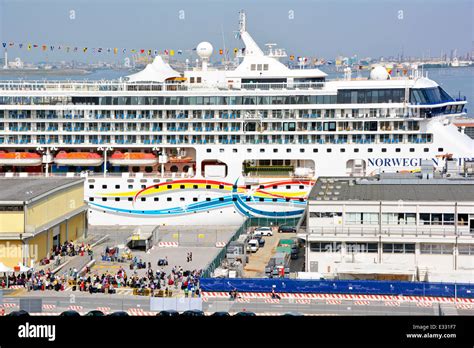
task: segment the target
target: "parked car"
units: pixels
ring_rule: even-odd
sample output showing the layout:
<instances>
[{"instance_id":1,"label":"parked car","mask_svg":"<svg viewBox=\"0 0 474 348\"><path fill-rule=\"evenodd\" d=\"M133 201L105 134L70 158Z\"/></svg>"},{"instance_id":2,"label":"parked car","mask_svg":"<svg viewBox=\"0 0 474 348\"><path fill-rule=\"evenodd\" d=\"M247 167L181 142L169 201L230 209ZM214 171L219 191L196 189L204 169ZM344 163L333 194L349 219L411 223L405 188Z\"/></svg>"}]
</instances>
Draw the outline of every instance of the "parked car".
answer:
<instances>
[{"instance_id":1,"label":"parked car","mask_svg":"<svg viewBox=\"0 0 474 348\"><path fill-rule=\"evenodd\" d=\"M271 228L269 227L259 227L254 231L254 235L271 236L273 236L273 233Z\"/></svg>"},{"instance_id":2,"label":"parked car","mask_svg":"<svg viewBox=\"0 0 474 348\"><path fill-rule=\"evenodd\" d=\"M200 317L205 316L204 312L200 310L194 309L195 310L190 310L184 311L181 315L181 316L188 317L194 317L198 316Z\"/></svg>"},{"instance_id":3,"label":"parked car","mask_svg":"<svg viewBox=\"0 0 474 348\"><path fill-rule=\"evenodd\" d=\"M249 251L253 253L257 252L259 248L259 241L256 239L252 239L248 242L247 247L247 251Z\"/></svg>"},{"instance_id":4,"label":"parked car","mask_svg":"<svg viewBox=\"0 0 474 348\"><path fill-rule=\"evenodd\" d=\"M76 311L72 310L68 310L63 312L58 316L76 317L80 316L80 314Z\"/></svg>"},{"instance_id":5,"label":"parked car","mask_svg":"<svg viewBox=\"0 0 474 348\"><path fill-rule=\"evenodd\" d=\"M295 233L297 232L295 227L291 226L280 226L279 229L279 233Z\"/></svg>"},{"instance_id":6,"label":"parked car","mask_svg":"<svg viewBox=\"0 0 474 348\"><path fill-rule=\"evenodd\" d=\"M102 311L98 310L93 310L89 311L86 315L85 313L85 316L89 316L100 317L105 316L105 315Z\"/></svg>"},{"instance_id":7,"label":"parked car","mask_svg":"<svg viewBox=\"0 0 474 348\"><path fill-rule=\"evenodd\" d=\"M172 317L179 316L179 312L175 310L163 310L158 313L157 314L156 316Z\"/></svg>"},{"instance_id":8,"label":"parked car","mask_svg":"<svg viewBox=\"0 0 474 348\"><path fill-rule=\"evenodd\" d=\"M29 317L30 315L27 311L23 310L18 310L20 311L13 311L8 314L7 315L7 316L24 317Z\"/></svg>"},{"instance_id":9,"label":"parked car","mask_svg":"<svg viewBox=\"0 0 474 348\"><path fill-rule=\"evenodd\" d=\"M299 250L300 250L298 246L296 244L292 246L291 247L291 259L298 259L299 255Z\"/></svg>"},{"instance_id":10,"label":"parked car","mask_svg":"<svg viewBox=\"0 0 474 348\"><path fill-rule=\"evenodd\" d=\"M265 239L260 235L257 235L253 236L253 239L257 239L259 243L259 247L263 247L265 244Z\"/></svg>"},{"instance_id":11,"label":"parked car","mask_svg":"<svg viewBox=\"0 0 474 348\"><path fill-rule=\"evenodd\" d=\"M216 312L210 315L213 316L217 316L222 317L229 316L231 315L227 312L223 311L220 311Z\"/></svg>"},{"instance_id":12,"label":"parked car","mask_svg":"<svg viewBox=\"0 0 474 348\"><path fill-rule=\"evenodd\" d=\"M119 317L127 317L130 315L127 312L123 311L118 311L116 312L115 312L108 314L108 316Z\"/></svg>"},{"instance_id":13,"label":"parked car","mask_svg":"<svg viewBox=\"0 0 474 348\"><path fill-rule=\"evenodd\" d=\"M257 315L253 312L243 311L239 312L237 312L237 313L233 315L235 316L255 316Z\"/></svg>"}]
</instances>

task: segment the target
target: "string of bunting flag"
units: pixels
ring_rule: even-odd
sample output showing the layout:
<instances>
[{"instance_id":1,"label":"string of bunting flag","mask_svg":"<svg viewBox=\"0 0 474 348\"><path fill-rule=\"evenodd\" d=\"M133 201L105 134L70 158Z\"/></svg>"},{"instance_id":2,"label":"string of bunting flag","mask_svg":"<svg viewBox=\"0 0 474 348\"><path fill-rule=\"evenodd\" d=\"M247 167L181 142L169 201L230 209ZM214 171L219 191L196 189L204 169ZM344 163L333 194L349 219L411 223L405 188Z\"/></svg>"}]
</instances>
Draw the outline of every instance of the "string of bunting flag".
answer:
<instances>
[{"instance_id":1,"label":"string of bunting flag","mask_svg":"<svg viewBox=\"0 0 474 348\"><path fill-rule=\"evenodd\" d=\"M169 56L180 55L188 51L195 51L196 47L191 50L176 49L166 49L162 50L146 48L137 49L135 48L102 47L88 47L72 45L50 44L22 43L14 42L2 42L3 49L14 48L30 51L44 51L42 52L60 51L68 53L105 53L117 55L118 54L130 54L155 55L161 54ZM229 53L229 49L219 49L218 51L219 55L224 55L224 50L227 55ZM243 49L234 48L233 52L236 54Z\"/></svg>"}]
</instances>

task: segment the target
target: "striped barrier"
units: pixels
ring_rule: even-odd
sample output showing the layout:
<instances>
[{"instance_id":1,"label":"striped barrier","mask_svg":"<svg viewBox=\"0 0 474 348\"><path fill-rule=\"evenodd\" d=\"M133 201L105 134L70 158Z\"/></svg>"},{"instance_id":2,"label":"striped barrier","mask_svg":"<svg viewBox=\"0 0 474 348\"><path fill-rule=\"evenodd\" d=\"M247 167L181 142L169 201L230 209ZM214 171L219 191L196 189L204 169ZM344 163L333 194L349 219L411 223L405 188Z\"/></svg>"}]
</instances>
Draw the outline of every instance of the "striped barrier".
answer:
<instances>
[{"instance_id":1,"label":"striped barrier","mask_svg":"<svg viewBox=\"0 0 474 348\"><path fill-rule=\"evenodd\" d=\"M311 302L311 300L303 299L299 299L295 300L296 303L301 304L310 304Z\"/></svg>"},{"instance_id":2,"label":"striped barrier","mask_svg":"<svg viewBox=\"0 0 474 348\"><path fill-rule=\"evenodd\" d=\"M43 310L52 310L56 309L56 305L52 304L43 304L42 307Z\"/></svg>"},{"instance_id":3,"label":"striped barrier","mask_svg":"<svg viewBox=\"0 0 474 348\"><path fill-rule=\"evenodd\" d=\"M112 309L109 307L97 307L97 311L98 310L105 313L106 312L108 312Z\"/></svg>"},{"instance_id":4,"label":"striped barrier","mask_svg":"<svg viewBox=\"0 0 474 348\"><path fill-rule=\"evenodd\" d=\"M241 303L250 303L250 299L246 298L238 298L237 297L236 302Z\"/></svg>"},{"instance_id":5,"label":"striped barrier","mask_svg":"<svg viewBox=\"0 0 474 348\"><path fill-rule=\"evenodd\" d=\"M356 305L362 306L365 305L370 305L370 301L362 300L356 300L358 301L354 301L353 304Z\"/></svg>"},{"instance_id":6,"label":"striped barrier","mask_svg":"<svg viewBox=\"0 0 474 348\"><path fill-rule=\"evenodd\" d=\"M12 285L7 288L9 289L21 289L26 287L23 285Z\"/></svg>"},{"instance_id":7,"label":"striped barrier","mask_svg":"<svg viewBox=\"0 0 474 348\"><path fill-rule=\"evenodd\" d=\"M473 306L469 304L456 304L456 308L459 309L465 309L469 310L473 308Z\"/></svg>"},{"instance_id":8,"label":"striped barrier","mask_svg":"<svg viewBox=\"0 0 474 348\"><path fill-rule=\"evenodd\" d=\"M399 307L401 306L401 302L397 301L388 301L383 304L386 306L395 307Z\"/></svg>"},{"instance_id":9,"label":"striped barrier","mask_svg":"<svg viewBox=\"0 0 474 348\"><path fill-rule=\"evenodd\" d=\"M303 293L277 293L283 299L299 299L330 300L373 301L391 301L412 302L417 303L421 301L433 303L455 303L474 304L474 299L468 298L457 298L457 299L446 297L432 297L410 296L373 295L362 295L340 294L325 294ZM272 294L259 292L257 293L243 292L238 295L243 298L257 299L262 298L260 299L270 298ZM202 291L202 298L229 298L229 294L226 292L208 292Z\"/></svg>"},{"instance_id":10,"label":"striped barrier","mask_svg":"<svg viewBox=\"0 0 474 348\"><path fill-rule=\"evenodd\" d=\"M280 303L280 300L278 299L265 299L265 303Z\"/></svg>"},{"instance_id":11,"label":"striped barrier","mask_svg":"<svg viewBox=\"0 0 474 348\"><path fill-rule=\"evenodd\" d=\"M156 316L157 313L156 312L142 311L140 312L129 312L129 315L132 316Z\"/></svg>"},{"instance_id":12,"label":"striped barrier","mask_svg":"<svg viewBox=\"0 0 474 348\"><path fill-rule=\"evenodd\" d=\"M73 305L72 305L67 308L70 310L79 311L83 309L83 306Z\"/></svg>"},{"instance_id":13,"label":"striped barrier","mask_svg":"<svg viewBox=\"0 0 474 348\"><path fill-rule=\"evenodd\" d=\"M419 301L421 302L417 302L416 305L418 307L433 307L433 302L429 302Z\"/></svg>"},{"instance_id":14,"label":"striped barrier","mask_svg":"<svg viewBox=\"0 0 474 348\"><path fill-rule=\"evenodd\" d=\"M326 304L331 305L341 305L342 303L342 301L340 300L326 300Z\"/></svg>"},{"instance_id":15,"label":"striped barrier","mask_svg":"<svg viewBox=\"0 0 474 348\"><path fill-rule=\"evenodd\" d=\"M179 245L179 243L177 242L159 242L158 245L158 247L178 247Z\"/></svg>"},{"instance_id":16,"label":"striped barrier","mask_svg":"<svg viewBox=\"0 0 474 348\"><path fill-rule=\"evenodd\" d=\"M19 305L15 303L7 303L9 302L3 304L4 309L5 308L15 308Z\"/></svg>"},{"instance_id":17,"label":"striped barrier","mask_svg":"<svg viewBox=\"0 0 474 348\"><path fill-rule=\"evenodd\" d=\"M226 246L226 243L224 242L216 242L215 245L215 247L220 248L222 248Z\"/></svg>"}]
</instances>

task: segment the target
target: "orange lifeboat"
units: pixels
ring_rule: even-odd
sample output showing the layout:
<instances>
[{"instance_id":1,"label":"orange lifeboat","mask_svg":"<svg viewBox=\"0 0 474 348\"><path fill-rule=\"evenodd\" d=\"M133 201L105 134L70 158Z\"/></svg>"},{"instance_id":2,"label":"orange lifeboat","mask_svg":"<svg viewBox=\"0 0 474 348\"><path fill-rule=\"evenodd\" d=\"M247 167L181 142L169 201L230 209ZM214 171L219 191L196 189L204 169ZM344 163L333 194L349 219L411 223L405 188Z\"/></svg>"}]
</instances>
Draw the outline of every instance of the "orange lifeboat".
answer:
<instances>
[{"instance_id":1,"label":"orange lifeboat","mask_svg":"<svg viewBox=\"0 0 474 348\"><path fill-rule=\"evenodd\" d=\"M156 156L150 153L145 153L127 152L123 153L119 151L115 151L113 155L110 158L109 162L114 166L152 166L157 164L158 160Z\"/></svg>"},{"instance_id":2,"label":"orange lifeboat","mask_svg":"<svg viewBox=\"0 0 474 348\"><path fill-rule=\"evenodd\" d=\"M172 163L186 163L193 162L193 158L191 157L179 157L173 156L169 158L169 162Z\"/></svg>"},{"instance_id":3,"label":"orange lifeboat","mask_svg":"<svg viewBox=\"0 0 474 348\"><path fill-rule=\"evenodd\" d=\"M57 165L64 166L100 166L103 162L103 158L99 154L88 152L69 152L61 151L55 156L54 161Z\"/></svg>"},{"instance_id":4,"label":"orange lifeboat","mask_svg":"<svg viewBox=\"0 0 474 348\"><path fill-rule=\"evenodd\" d=\"M37 166L42 164L42 158L39 154L35 153L23 152L8 152L0 151L0 165L9 166Z\"/></svg>"}]
</instances>

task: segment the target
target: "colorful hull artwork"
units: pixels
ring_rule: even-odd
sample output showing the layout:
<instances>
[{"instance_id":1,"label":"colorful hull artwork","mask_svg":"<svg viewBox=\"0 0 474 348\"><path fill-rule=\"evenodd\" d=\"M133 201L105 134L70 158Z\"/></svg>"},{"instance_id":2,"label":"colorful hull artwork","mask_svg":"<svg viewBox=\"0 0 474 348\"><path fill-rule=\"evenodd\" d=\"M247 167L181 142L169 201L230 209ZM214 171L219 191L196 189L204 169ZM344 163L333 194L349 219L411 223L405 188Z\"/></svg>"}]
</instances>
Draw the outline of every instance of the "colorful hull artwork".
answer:
<instances>
[{"instance_id":1,"label":"colorful hull artwork","mask_svg":"<svg viewBox=\"0 0 474 348\"><path fill-rule=\"evenodd\" d=\"M315 181L309 180L290 180L270 181L256 185L238 185L238 179L233 183L212 180L182 179L147 186L143 189L117 192L96 193L93 200L88 202L93 213L89 216L93 225L98 212L100 214L117 215L119 225L121 218L130 222L126 217L159 218L156 222L170 223L166 218L181 216L194 216L204 213L220 213L219 220L225 221L226 216L222 216L222 212L234 214L238 213L239 221L246 217L287 218L296 218L302 215L305 209L307 196Z\"/></svg>"}]
</instances>

